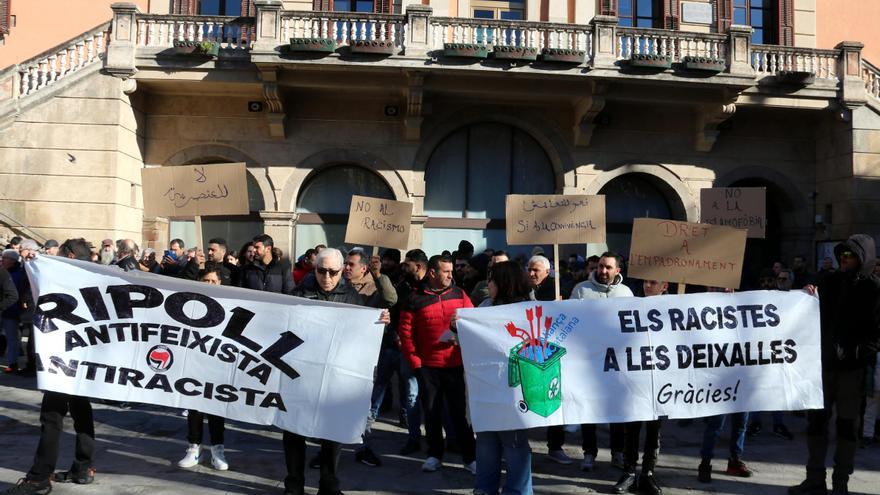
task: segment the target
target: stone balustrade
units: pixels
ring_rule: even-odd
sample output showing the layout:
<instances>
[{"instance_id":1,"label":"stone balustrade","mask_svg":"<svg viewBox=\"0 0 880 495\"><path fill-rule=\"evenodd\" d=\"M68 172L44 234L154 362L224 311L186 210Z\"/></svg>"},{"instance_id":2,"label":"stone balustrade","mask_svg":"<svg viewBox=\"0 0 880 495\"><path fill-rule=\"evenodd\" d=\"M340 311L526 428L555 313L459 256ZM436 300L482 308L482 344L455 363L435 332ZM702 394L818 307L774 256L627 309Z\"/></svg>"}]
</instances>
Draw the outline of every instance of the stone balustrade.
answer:
<instances>
[{"instance_id":1,"label":"stone balustrade","mask_svg":"<svg viewBox=\"0 0 880 495\"><path fill-rule=\"evenodd\" d=\"M402 15L374 14L368 13L283 11L281 15L281 33L282 43L294 38L321 38L334 40L337 47L346 47L357 41L366 42L374 41L391 42L396 50L403 49L406 29L406 17Z\"/></svg>"},{"instance_id":2,"label":"stone balustrade","mask_svg":"<svg viewBox=\"0 0 880 495\"><path fill-rule=\"evenodd\" d=\"M864 80L866 92L875 98L880 98L880 70L872 64L862 59L862 79Z\"/></svg>"},{"instance_id":3,"label":"stone balustrade","mask_svg":"<svg viewBox=\"0 0 880 495\"><path fill-rule=\"evenodd\" d=\"M191 41L200 42L205 41L218 43L223 51L244 52L251 48L255 28L253 19L222 16L142 15L137 16L137 29L136 46L141 47L159 48L172 47L175 41Z\"/></svg>"},{"instance_id":4,"label":"stone balustrade","mask_svg":"<svg viewBox=\"0 0 880 495\"><path fill-rule=\"evenodd\" d=\"M27 96L39 90L52 85L64 78L100 60L106 52L110 25L109 21L65 43L55 47L17 65L17 91L15 96L19 98Z\"/></svg>"},{"instance_id":5,"label":"stone balustrade","mask_svg":"<svg viewBox=\"0 0 880 495\"><path fill-rule=\"evenodd\" d=\"M430 50L442 50L445 44L474 44L488 47L499 46L509 46L523 48L535 48L539 53L546 49L558 49L582 51L588 54L591 52L591 26L523 21L507 21L446 17L430 17Z\"/></svg>"},{"instance_id":6,"label":"stone balustrade","mask_svg":"<svg viewBox=\"0 0 880 495\"><path fill-rule=\"evenodd\" d=\"M617 32L617 60L630 60L635 55L651 56L669 58L672 63L680 63L686 57L698 57L715 60L726 60L728 51L727 45L728 36L720 34L710 34L654 29L618 27Z\"/></svg>"},{"instance_id":7,"label":"stone balustrade","mask_svg":"<svg viewBox=\"0 0 880 495\"><path fill-rule=\"evenodd\" d=\"M776 75L780 73L800 73L813 75L816 79L836 81L838 78L837 65L840 54L840 50L830 50L803 48L768 45L753 45L751 56L752 66L756 72L758 78Z\"/></svg>"}]
</instances>

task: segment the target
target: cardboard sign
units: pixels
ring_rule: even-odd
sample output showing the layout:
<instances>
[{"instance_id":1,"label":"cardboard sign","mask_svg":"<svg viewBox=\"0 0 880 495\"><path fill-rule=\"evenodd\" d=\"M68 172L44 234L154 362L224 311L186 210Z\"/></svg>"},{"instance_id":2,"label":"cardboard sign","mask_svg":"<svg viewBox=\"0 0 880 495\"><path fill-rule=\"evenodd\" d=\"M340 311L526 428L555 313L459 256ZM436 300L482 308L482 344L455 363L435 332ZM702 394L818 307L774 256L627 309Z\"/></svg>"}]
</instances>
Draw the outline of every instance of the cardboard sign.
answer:
<instances>
[{"instance_id":1,"label":"cardboard sign","mask_svg":"<svg viewBox=\"0 0 880 495\"><path fill-rule=\"evenodd\" d=\"M243 162L233 164L217 164L174 166L142 169L142 176L145 217L187 217L221 215L245 215L249 213L246 171L246 166Z\"/></svg>"},{"instance_id":2,"label":"cardboard sign","mask_svg":"<svg viewBox=\"0 0 880 495\"><path fill-rule=\"evenodd\" d=\"M574 244L601 243L606 241L605 214L605 198L601 195L590 196L584 195L507 195L506 200L506 236L508 245L551 244Z\"/></svg>"},{"instance_id":3,"label":"cardboard sign","mask_svg":"<svg viewBox=\"0 0 880 495\"><path fill-rule=\"evenodd\" d=\"M761 187L749 188L732 187L734 188L713 188L701 189L700 193L701 203L701 223L716 225L722 225L742 229L748 229L748 238L764 238L766 221L766 188Z\"/></svg>"},{"instance_id":4,"label":"cardboard sign","mask_svg":"<svg viewBox=\"0 0 880 495\"><path fill-rule=\"evenodd\" d=\"M634 220L628 273L629 277L645 280L653 280L739 289L746 239L746 231L729 227L658 219L643 218Z\"/></svg>"},{"instance_id":5,"label":"cardboard sign","mask_svg":"<svg viewBox=\"0 0 880 495\"><path fill-rule=\"evenodd\" d=\"M408 247L413 203L354 195L352 198L345 239L346 243L370 246L379 246L407 251Z\"/></svg>"}]
</instances>

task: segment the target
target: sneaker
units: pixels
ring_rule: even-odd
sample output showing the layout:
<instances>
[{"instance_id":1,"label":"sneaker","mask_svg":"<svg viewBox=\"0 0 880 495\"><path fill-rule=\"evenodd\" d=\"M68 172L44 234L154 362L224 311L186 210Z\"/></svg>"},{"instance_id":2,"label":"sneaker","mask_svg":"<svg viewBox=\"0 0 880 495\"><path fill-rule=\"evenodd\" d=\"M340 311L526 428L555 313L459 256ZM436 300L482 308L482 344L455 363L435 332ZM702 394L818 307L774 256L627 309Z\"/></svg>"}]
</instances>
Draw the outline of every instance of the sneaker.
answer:
<instances>
[{"instance_id":1,"label":"sneaker","mask_svg":"<svg viewBox=\"0 0 880 495\"><path fill-rule=\"evenodd\" d=\"M52 489L51 483L48 479L43 481L34 481L21 478L16 485L4 492L5 495L45 495L50 493Z\"/></svg>"},{"instance_id":2,"label":"sneaker","mask_svg":"<svg viewBox=\"0 0 880 495\"><path fill-rule=\"evenodd\" d=\"M464 468L471 473L471 474L476 475L477 470L477 466L476 461L472 461L471 463L465 464L464 463Z\"/></svg>"},{"instance_id":3,"label":"sneaker","mask_svg":"<svg viewBox=\"0 0 880 495\"><path fill-rule=\"evenodd\" d=\"M634 492L636 489L636 477L635 472L624 472L617 482L612 488L611 493L618 494L623 494L632 491Z\"/></svg>"},{"instance_id":4,"label":"sneaker","mask_svg":"<svg viewBox=\"0 0 880 495\"><path fill-rule=\"evenodd\" d=\"M772 430L773 434L790 441L794 439L794 436L788 429L785 425L779 424L781 425L775 425Z\"/></svg>"},{"instance_id":5,"label":"sneaker","mask_svg":"<svg viewBox=\"0 0 880 495\"><path fill-rule=\"evenodd\" d=\"M355 453L355 461L371 467L379 467L383 464L377 455L368 447L363 448Z\"/></svg>"},{"instance_id":6,"label":"sneaker","mask_svg":"<svg viewBox=\"0 0 880 495\"><path fill-rule=\"evenodd\" d=\"M762 423L758 423L754 422L756 423L751 423L748 427L746 433L747 436L752 437L756 436L758 434L762 431Z\"/></svg>"},{"instance_id":7,"label":"sneaker","mask_svg":"<svg viewBox=\"0 0 880 495\"><path fill-rule=\"evenodd\" d=\"M420 451L420 440L413 440L409 439L399 452L399 455L406 456Z\"/></svg>"},{"instance_id":8,"label":"sneaker","mask_svg":"<svg viewBox=\"0 0 880 495\"><path fill-rule=\"evenodd\" d=\"M808 478L796 486L789 487L788 492L789 495L827 495L827 487L824 479L814 479Z\"/></svg>"},{"instance_id":9,"label":"sneaker","mask_svg":"<svg viewBox=\"0 0 880 495\"><path fill-rule=\"evenodd\" d=\"M702 460L698 468L698 481L705 483L712 483L712 470L710 462L707 460Z\"/></svg>"},{"instance_id":10,"label":"sneaker","mask_svg":"<svg viewBox=\"0 0 880 495\"><path fill-rule=\"evenodd\" d=\"M585 454L581 464L581 471L593 471L595 462L595 456L590 454Z\"/></svg>"},{"instance_id":11,"label":"sneaker","mask_svg":"<svg viewBox=\"0 0 880 495\"><path fill-rule=\"evenodd\" d=\"M646 495L662 495L662 489L657 482L655 477L653 471L643 471L640 475L638 481L638 487L641 492Z\"/></svg>"},{"instance_id":12,"label":"sneaker","mask_svg":"<svg viewBox=\"0 0 880 495\"><path fill-rule=\"evenodd\" d=\"M553 461L559 464L564 465L570 465L573 463L573 459L568 456L563 450L559 449L560 450L553 450L548 452L548 458Z\"/></svg>"},{"instance_id":13,"label":"sneaker","mask_svg":"<svg viewBox=\"0 0 880 495\"><path fill-rule=\"evenodd\" d=\"M229 469L229 466L227 462L225 457L224 446L221 444L217 445L211 445L211 463L213 468L220 471L224 471Z\"/></svg>"},{"instance_id":14,"label":"sneaker","mask_svg":"<svg viewBox=\"0 0 880 495\"><path fill-rule=\"evenodd\" d=\"M435 472L442 466L442 462L440 459L433 457L428 457L423 464L421 468L423 472Z\"/></svg>"},{"instance_id":15,"label":"sneaker","mask_svg":"<svg viewBox=\"0 0 880 495\"><path fill-rule=\"evenodd\" d=\"M625 456L623 452L612 452L611 459L611 464L612 466L622 470L625 469Z\"/></svg>"},{"instance_id":16,"label":"sneaker","mask_svg":"<svg viewBox=\"0 0 880 495\"><path fill-rule=\"evenodd\" d=\"M55 482L62 483L70 483L70 482L78 484L90 484L93 482L96 471L94 468L88 468L85 473L80 473L82 472L72 470L54 473L53 478Z\"/></svg>"},{"instance_id":17,"label":"sneaker","mask_svg":"<svg viewBox=\"0 0 880 495\"><path fill-rule=\"evenodd\" d=\"M729 459L727 468L725 473L731 476L747 478L753 476L753 473L739 458L733 457Z\"/></svg>"},{"instance_id":18,"label":"sneaker","mask_svg":"<svg viewBox=\"0 0 880 495\"><path fill-rule=\"evenodd\" d=\"M186 451L185 456L177 463L178 467L183 468L190 468L195 466L199 464L200 458L200 444L190 444Z\"/></svg>"},{"instance_id":19,"label":"sneaker","mask_svg":"<svg viewBox=\"0 0 880 495\"><path fill-rule=\"evenodd\" d=\"M11 374L16 373L18 369L17 365L13 364L14 365L7 366L3 369L3 373L7 374Z\"/></svg>"}]
</instances>

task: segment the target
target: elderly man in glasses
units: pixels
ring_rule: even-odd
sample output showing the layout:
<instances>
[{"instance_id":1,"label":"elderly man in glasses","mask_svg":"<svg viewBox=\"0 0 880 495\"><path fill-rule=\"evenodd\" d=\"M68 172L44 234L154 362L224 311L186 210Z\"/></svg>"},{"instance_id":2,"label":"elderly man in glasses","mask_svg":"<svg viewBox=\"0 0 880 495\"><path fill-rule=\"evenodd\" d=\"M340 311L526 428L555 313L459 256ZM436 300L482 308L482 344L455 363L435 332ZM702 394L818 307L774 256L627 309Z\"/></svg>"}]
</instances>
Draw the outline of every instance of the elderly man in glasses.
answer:
<instances>
[{"instance_id":1,"label":"elderly man in glasses","mask_svg":"<svg viewBox=\"0 0 880 495\"><path fill-rule=\"evenodd\" d=\"M315 261L314 278L308 277L292 291L294 296L315 300L360 305L365 305L364 301L351 284L342 277L344 259L341 251L331 248L325 248L318 253ZM303 436L285 431L283 435L283 444L288 476L284 479L286 495L304 495L304 479L306 440ZM319 456L320 472L318 493L322 495L334 495L341 494L337 470L341 447L339 443L322 439ZM384 309L380 321L387 324L391 321L388 311Z\"/></svg>"}]
</instances>

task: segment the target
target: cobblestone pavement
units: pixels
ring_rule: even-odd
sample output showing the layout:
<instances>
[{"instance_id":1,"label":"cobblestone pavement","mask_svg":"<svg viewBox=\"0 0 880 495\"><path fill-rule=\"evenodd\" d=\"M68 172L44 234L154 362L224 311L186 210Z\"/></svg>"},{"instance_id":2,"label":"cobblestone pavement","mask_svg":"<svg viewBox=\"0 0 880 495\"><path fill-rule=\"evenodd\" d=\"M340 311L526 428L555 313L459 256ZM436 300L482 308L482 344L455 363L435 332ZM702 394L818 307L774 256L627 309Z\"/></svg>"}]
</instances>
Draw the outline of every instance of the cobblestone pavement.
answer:
<instances>
[{"instance_id":1,"label":"cobblestone pavement","mask_svg":"<svg viewBox=\"0 0 880 495\"><path fill-rule=\"evenodd\" d=\"M231 470L219 473L205 463L189 471L175 467L185 450L186 421L179 411L143 405L125 409L95 403L97 449L95 460L98 473L93 486L55 485L53 494L133 495L138 494L281 494L284 469L279 431L241 423L227 423L226 450ZM667 495L727 493L741 495L786 495L785 487L799 482L803 478L806 452L804 437L806 420L787 414L785 419L797 438L791 442L765 432L747 440L745 459L756 475L748 479L734 479L722 474L726 465L727 431L716 449L713 484L705 485L695 480L703 422L699 420L684 428L675 421L665 421L657 476ZM474 477L462 468L458 455L448 454L445 467L436 473L423 473L419 470L425 455L400 456L396 453L405 441L406 433L391 420L378 423L373 445L385 465L375 469L355 462L352 448L345 447L339 467L345 494L470 494ZM15 482L30 466L39 434L39 405L42 394L34 389L36 379L2 375L0 379L0 492ZM601 448L594 473L580 473L580 434L569 432L566 450L577 462L569 466L556 465L547 459L543 430L535 430L532 435L534 483L537 494L607 493L620 473L609 464L610 451ZM880 446L858 450L855 473L849 485L853 494L880 494ZM73 454L72 423L68 418L57 469L67 469ZM307 492L313 494L317 485L317 470L307 470ZM600 428L600 445L607 445L607 428ZM771 422L767 413L764 424Z\"/></svg>"}]
</instances>

